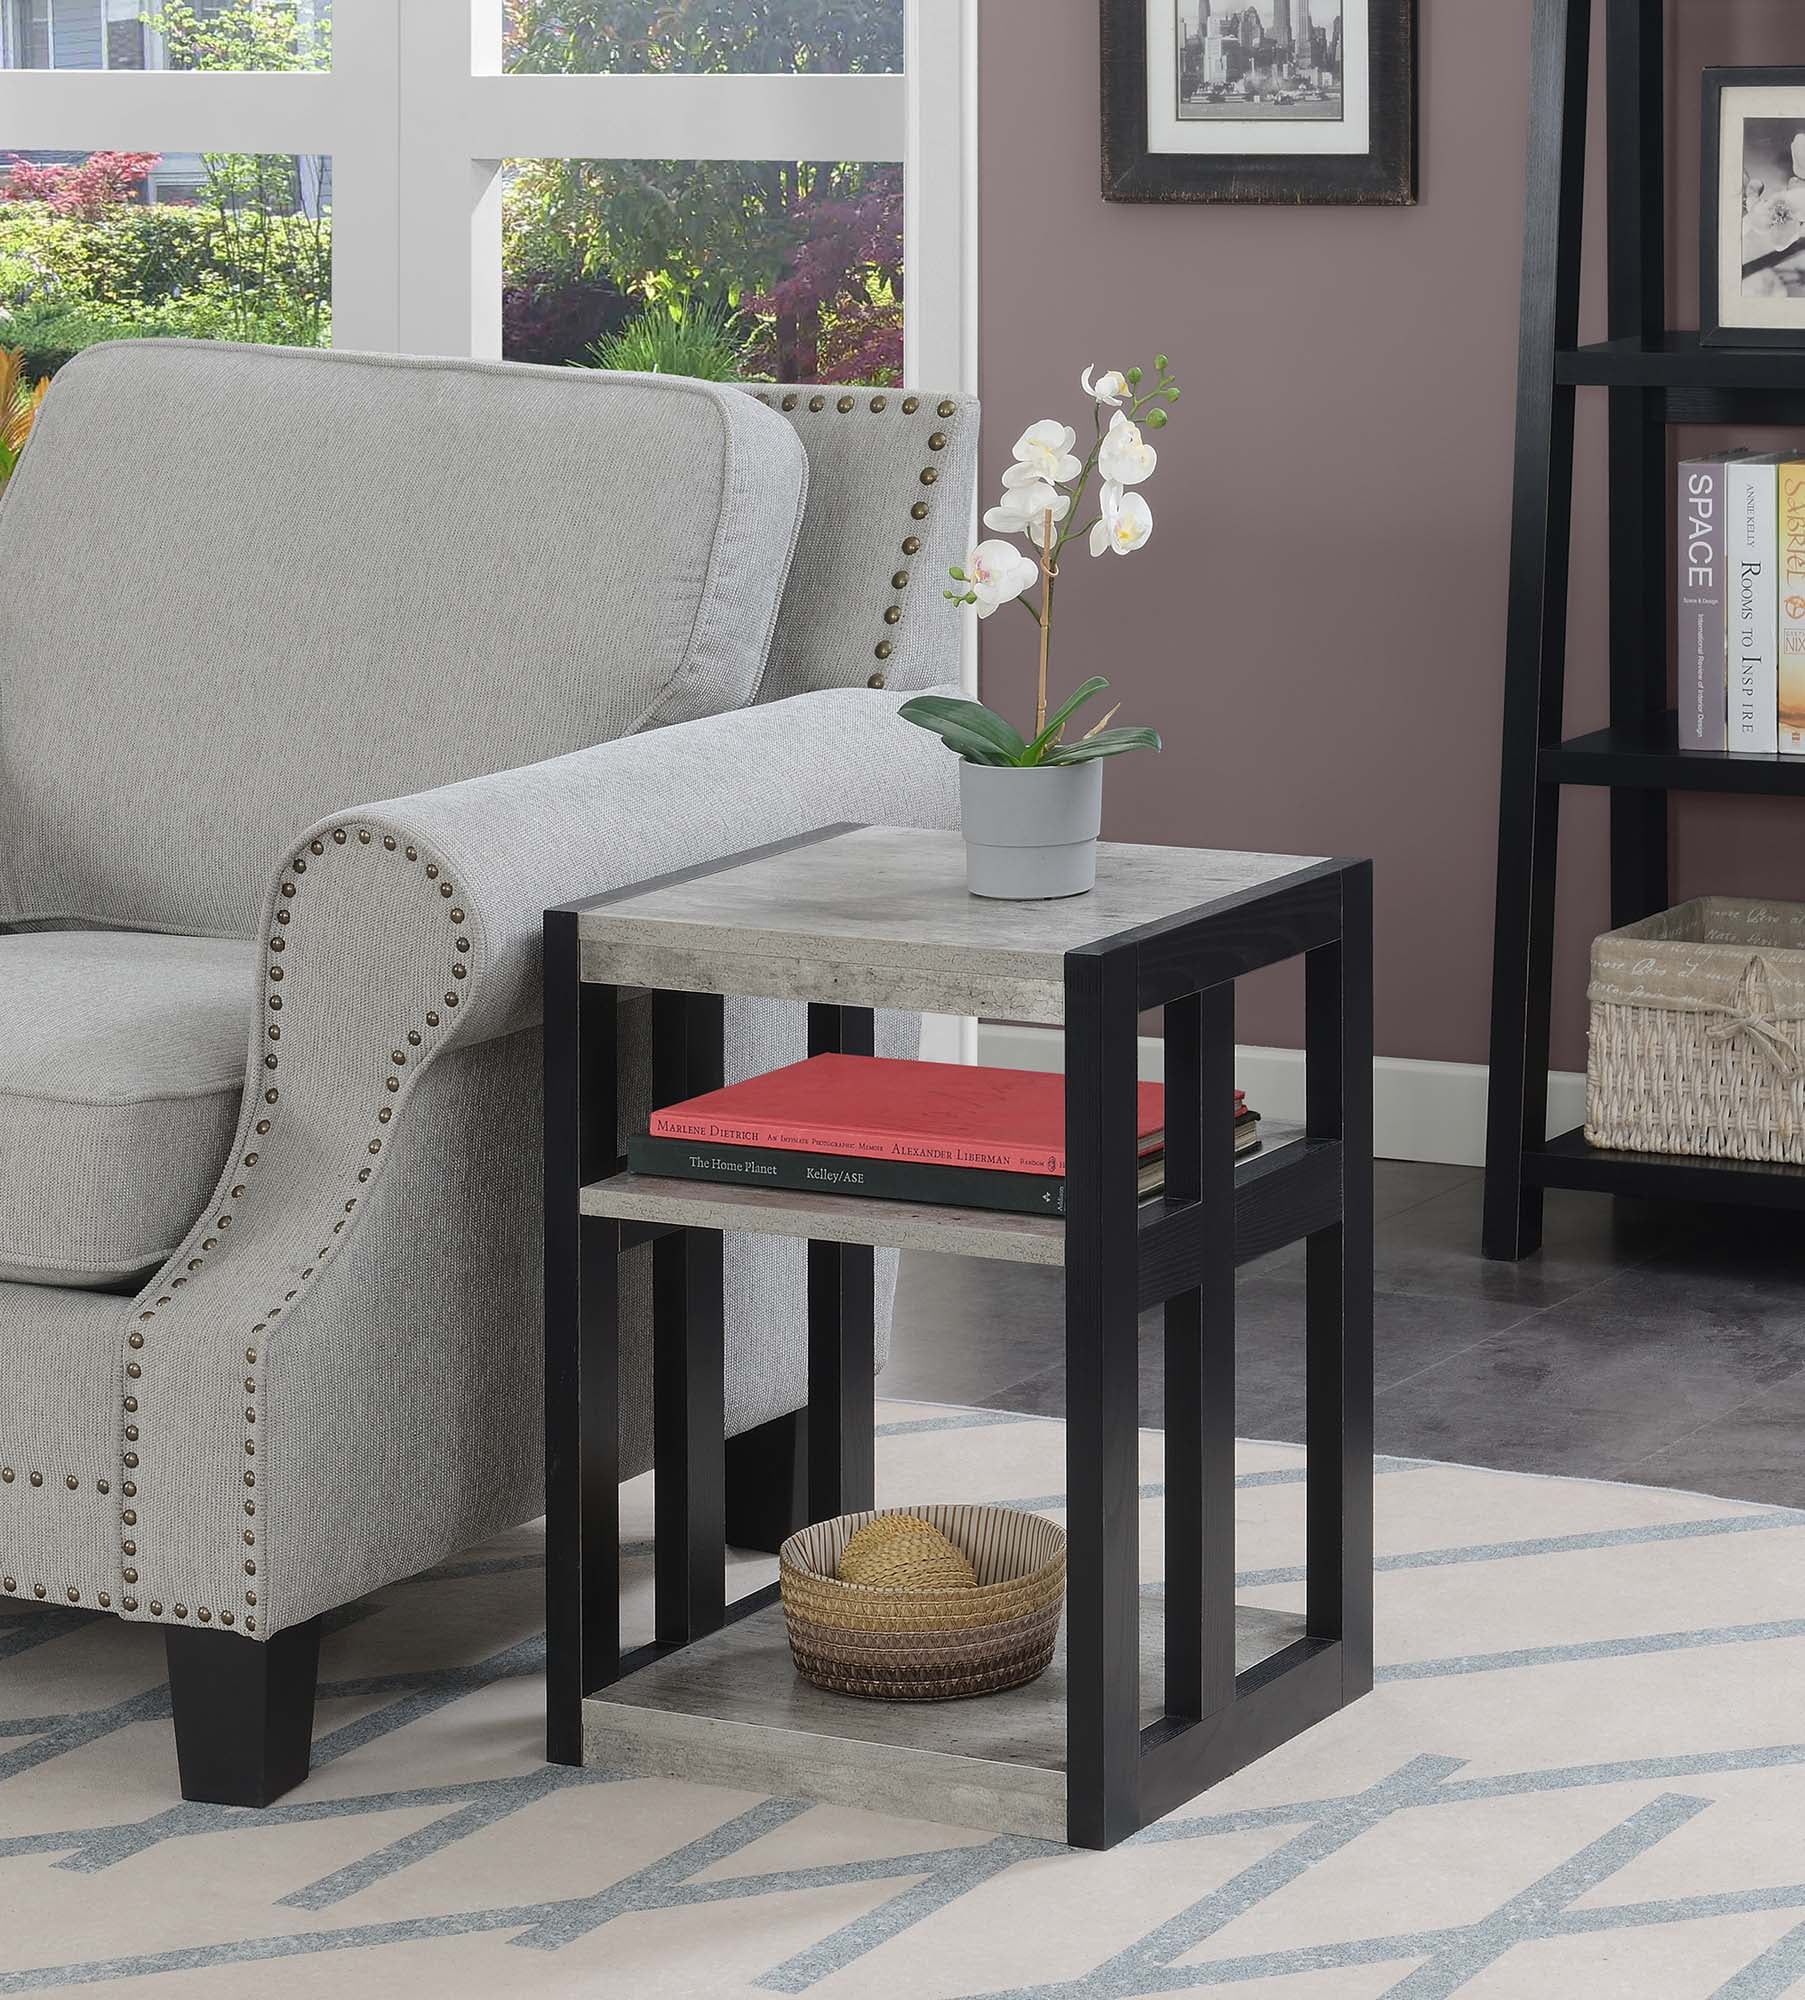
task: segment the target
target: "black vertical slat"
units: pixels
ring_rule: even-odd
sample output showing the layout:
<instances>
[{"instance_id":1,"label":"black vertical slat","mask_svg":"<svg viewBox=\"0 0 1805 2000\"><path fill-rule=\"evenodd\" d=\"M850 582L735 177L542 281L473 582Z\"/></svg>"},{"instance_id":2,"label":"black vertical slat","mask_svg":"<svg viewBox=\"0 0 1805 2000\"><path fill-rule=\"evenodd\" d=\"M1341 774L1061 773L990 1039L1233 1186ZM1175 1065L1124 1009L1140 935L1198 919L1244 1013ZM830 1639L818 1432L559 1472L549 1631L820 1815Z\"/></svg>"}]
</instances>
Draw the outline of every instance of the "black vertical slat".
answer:
<instances>
[{"instance_id":1,"label":"black vertical slat","mask_svg":"<svg viewBox=\"0 0 1805 2000\"><path fill-rule=\"evenodd\" d=\"M874 1251L868 1246L809 1242L807 1256L809 1411L807 1427L809 1510L817 1520L875 1505L874 1423L875 1362ZM873 1055L875 1023L872 1010L811 1003L808 1008L808 1054Z\"/></svg>"},{"instance_id":2,"label":"black vertical slat","mask_svg":"<svg viewBox=\"0 0 1805 2000\"><path fill-rule=\"evenodd\" d=\"M660 1237L653 1245L653 1353L656 1637L663 1644L683 1643L719 1629L724 1621L725 1473L723 1247L719 1231L686 1229ZM653 999L653 1108L659 1108L720 1087L723 1081L722 1002L717 995L660 992Z\"/></svg>"},{"instance_id":3,"label":"black vertical slat","mask_svg":"<svg viewBox=\"0 0 1805 2000\"><path fill-rule=\"evenodd\" d=\"M1523 1153L1542 1146L1545 1131L1559 787L1541 777L1540 750L1557 742L1562 724L1572 496L1574 389L1555 384L1556 353L1577 343L1591 0L1536 0L1533 23L1530 131L1500 793L1484 1244L1489 1257L1511 1259L1530 1254L1540 1243L1542 1197L1524 1177Z\"/></svg>"},{"instance_id":4,"label":"black vertical slat","mask_svg":"<svg viewBox=\"0 0 1805 2000\"><path fill-rule=\"evenodd\" d=\"M1105 1849L1138 1828L1139 1819L1138 1366L1136 1203L1136 962L1132 946L1068 952L1065 964L1067 1206L1066 1297L1068 1560L1068 1839L1077 1846Z\"/></svg>"},{"instance_id":5,"label":"black vertical slat","mask_svg":"<svg viewBox=\"0 0 1805 2000\"><path fill-rule=\"evenodd\" d=\"M1651 340L1665 327L1665 25L1663 0L1607 0L1606 102L1609 335ZM1609 392L1610 716L1612 727L1635 739L1667 710L1668 603L1657 582L1668 575L1669 463L1661 392L1615 387ZM1669 803L1664 789L1616 788L1610 796L1611 911L1613 927L1636 921L1669 903Z\"/></svg>"},{"instance_id":6,"label":"black vertical slat","mask_svg":"<svg viewBox=\"0 0 1805 2000\"><path fill-rule=\"evenodd\" d=\"M1206 1244L1203 1285L1168 1298L1164 1307L1166 1452L1165 1711L1172 1718L1198 1718L1227 1706L1234 1696L1234 1395L1235 1389L1234 986L1226 983L1166 1006L1165 1017L1167 1200L1198 1200Z\"/></svg>"},{"instance_id":7,"label":"black vertical slat","mask_svg":"<svg viewBox=\"0 0 1805 2000\"><path fill-rule=\"evenodd\" d=\"M616 1064L617 1000L614 987L581 983L576 912L556 909L545 914L544 1183L548 1689L547 1760L582 1763L582 1697L616 1677L619 1667L617 1225L579 1214L581 1188L613 1171L618 1129Z\"/></svg>"},{"instance_id":8,"label":"black vertical slat","mask_svg":"<svg viewBox=\"0 0 1805 2000\"><path fill-rule=\"evenodd\" d=\"M1343 1171L1342 1220L1309 1236L1306 1250L1307 1322L1307 1630L1312 1637L1343 1642L1345 1700L1372 1686L1372 1584L1373 1366L1371 869L1362 863L1343 876L1343 937L1306 957L1306 1074L1308 1135L1341 1140Z\"/></svg>"}]
</instances>

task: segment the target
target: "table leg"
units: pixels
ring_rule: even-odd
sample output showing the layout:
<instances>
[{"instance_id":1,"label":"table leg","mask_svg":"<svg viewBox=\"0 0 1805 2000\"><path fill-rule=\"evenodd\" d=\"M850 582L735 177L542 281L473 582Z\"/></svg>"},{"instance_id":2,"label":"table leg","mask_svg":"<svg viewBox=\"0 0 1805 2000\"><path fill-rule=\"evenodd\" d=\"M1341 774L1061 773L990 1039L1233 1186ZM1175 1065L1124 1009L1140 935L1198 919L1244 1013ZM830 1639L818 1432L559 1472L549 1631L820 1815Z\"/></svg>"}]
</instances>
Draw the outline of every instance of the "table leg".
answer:
<instances>
[{"instance_id":1,"label":"table leg","mask_svg":"<svg viewBox=\"0 0 1805 2000\"><path fill-rule=\"evenodd\" d=\"M865 1246L812 1242L808 1243L808 1508L813 1521L874 1506L874 1429L875 1359L874 1251ZM829 1053L871 1055L874 1051L874 1017L870 1010L812 1003L808 1008L808 1054Z\"/></svg>"},{"instance_id":2,"label":"table leg","mask_svg":"<svg viewBox=\"0 0 1805 2000\"><path fill-rule=\"evenodd\" d=\"M1373 1403L1372 1026L1372 900L1370 863L1342 874L1342 937L1306 955L1306 1117L1309 1137L1340 1140L1343 1161L1342 1220L1307 1239L1307 1627L1310 1637L1342 1641L1344 1702L1370 1691L1373 1684L1372 1542Z\"/></svg>"},{"instance_id":3,"label":"table leg","mask_svg":"<svg viewBox=\"0 0 1805 2000\"><path fill-rule=\"evenodd\" d=\"M1228 981L1165 1007L1166 1200L1196 1202L1207 1245L1202 1284L1168 1299L1164 1308L1165 1500L1165 1712L1174 1719L1199 1719L1231 1704L1235 1690L1235 1318L1234 985Z\"/></svg>"},{"instance_id":4,"label":"table leg","mask_svg":"<svg viewBox=\"0 0 1805 2000\"><path fill-rule=\"evenodd\" d=\"M548 1660L547 1761L575 1765L582 1763L583 1698L619 1675L618 1225L580 1214L580 1189L615 1171L617 1142L617 989L581 983L575 912L551 911L545 918L544 1109L545 1360Z\"/></svg>"},{"instance_id":5,"label":"table leg","mask_svg":"<svg viewBox=\"0 0 1805 2000\"><path fill-rule=\"evenodd\" d=\"M1136 1129L1136 958L1131 946L1068 953L1065 972L1067 1189L1066 1296L1068 1576L1068 1837L1075 1846L1109 1848L1139 1827L1139 1537Z\"/></svg>"},{"instance_id":6,"label":"table leg","mask_svg":"<svg viewBox=\"0 0 1805 2000\"><path fill-rule=\"evenodd\" d=\"M656 1637L661 1644L683 1644L720 1629L724 1621L725 1508L723 1243L720 1231L687 1229L663 1235L653 1244L653 1353ZM658 993L653 1000L653 1108L720 1088L723 1081L722 1000L712 994Z\"/></svg>"}]
</instances>

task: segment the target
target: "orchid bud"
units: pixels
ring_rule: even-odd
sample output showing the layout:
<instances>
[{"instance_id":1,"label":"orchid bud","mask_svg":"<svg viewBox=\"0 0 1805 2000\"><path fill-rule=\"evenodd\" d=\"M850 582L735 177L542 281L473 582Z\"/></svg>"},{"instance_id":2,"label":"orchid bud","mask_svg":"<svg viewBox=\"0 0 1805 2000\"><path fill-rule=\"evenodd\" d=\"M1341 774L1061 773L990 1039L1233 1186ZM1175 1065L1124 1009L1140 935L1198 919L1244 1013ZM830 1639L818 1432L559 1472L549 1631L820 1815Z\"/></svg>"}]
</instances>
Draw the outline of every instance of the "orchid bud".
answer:
<instances>
[{"instance_id":1,"label":"orchid bud","mask_svg":"<svg viewBox=\"0 0 1805 2000\"><path fill-rule=\"evenodd\" d=\"M1166 411L1159 409L1154 409L1147 414L1144 420L1148 428L1157 429L1164 428L1169 420Z\"/></svg>"},{"instance_id":2,"label":"orchid bud","mask_svg":"<svg viewBox=\"0 0 1805 2000\"><path fill-rule=\"evenodd\" d=\"M1138 386L1143 378L1143 370L1136 366L1127 371L1126 379L1131 386Z\"/></svg>"}]
</instances>

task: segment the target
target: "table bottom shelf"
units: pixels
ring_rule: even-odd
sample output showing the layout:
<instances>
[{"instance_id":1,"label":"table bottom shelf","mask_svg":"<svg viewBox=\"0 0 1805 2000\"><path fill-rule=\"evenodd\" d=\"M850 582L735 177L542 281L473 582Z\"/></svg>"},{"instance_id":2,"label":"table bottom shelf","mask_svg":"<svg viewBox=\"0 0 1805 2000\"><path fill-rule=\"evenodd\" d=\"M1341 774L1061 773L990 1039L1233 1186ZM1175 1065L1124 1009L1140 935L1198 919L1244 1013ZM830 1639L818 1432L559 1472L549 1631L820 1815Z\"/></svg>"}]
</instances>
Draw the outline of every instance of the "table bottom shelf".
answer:
<instances>
[{"instance_id":1,"label":"table bottom shelf","mask_svg":"<svg viewBox=\"0 0 1805 2000\"><path fill-rule=\"evenodd\" d=\"M584 1703L584 1763L626 1772L813 1799L920 1819L1060 1841L1066 1838L1066 1668L1063 1624L1053 1664L1035 1683L996 1695L946 1703L882 1703L829 1694L800 1679L792 1666L781 1607L773 1603L706 1639L649 1664ZM1238 1606L1236 1671L1245 1672L1303 1636L1302 1615ZM1158 1720L1163 1656L1164 1604L1151 1596L1141 1603L1141 1678L1145 1724Z\"/></svg>"}]
</instances>

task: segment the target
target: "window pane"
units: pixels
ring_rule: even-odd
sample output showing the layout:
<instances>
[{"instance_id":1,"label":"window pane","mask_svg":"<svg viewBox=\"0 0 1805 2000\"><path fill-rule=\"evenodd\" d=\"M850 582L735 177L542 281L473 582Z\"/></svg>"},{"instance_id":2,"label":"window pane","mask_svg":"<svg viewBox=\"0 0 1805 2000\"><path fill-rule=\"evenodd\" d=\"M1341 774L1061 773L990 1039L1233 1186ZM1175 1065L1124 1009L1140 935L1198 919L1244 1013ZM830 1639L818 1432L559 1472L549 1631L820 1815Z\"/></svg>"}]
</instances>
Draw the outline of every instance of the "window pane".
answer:
<instances>
[{"instance_id":1,"label":"window pane","mask_svg":"<svg viewBox=\"0 0 1805 2000\"><path fill-rule=\"evenodd\" d=\"M900 72L902 68L904 0L504 0L504 70L523 73L792 72Z\"/></svg>"},{"instance_id":2,"label":"window pane","mask_svg":"<svg viewBox=\"0 0 1805 2000\"><path fill-rule=\"evenodd\" d=\"M330 159L319 157L99 152L0 154L0 345L26 350L28 374L52 373L72 353L103 340L149 335L320 345L330 341Z\"/></svg>"},{"instance_id":3,"label":"window pane","mask_svg":"<svg viewBox=\"0 0 1805 2000\"><path fill-rule=\"evenodd\" d=\"M520 361L598 365L723 378L890 384L901 378L903 313L903 180L900 166L863 163L527 160L510 162L504 204L504 355Z\"/></svg>"},{"instance_id":4,"label":"window pane","mask_svg":"<svg viewBox=\"0 0 1805 2000\"><path fill-rule=\"evenodd\" d=\"M54 69L286 71L330 68L330 0L0 0L0 67Z\"/></svg>"}]
</instances>

